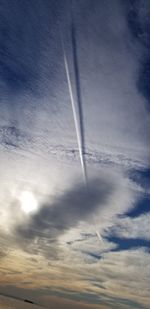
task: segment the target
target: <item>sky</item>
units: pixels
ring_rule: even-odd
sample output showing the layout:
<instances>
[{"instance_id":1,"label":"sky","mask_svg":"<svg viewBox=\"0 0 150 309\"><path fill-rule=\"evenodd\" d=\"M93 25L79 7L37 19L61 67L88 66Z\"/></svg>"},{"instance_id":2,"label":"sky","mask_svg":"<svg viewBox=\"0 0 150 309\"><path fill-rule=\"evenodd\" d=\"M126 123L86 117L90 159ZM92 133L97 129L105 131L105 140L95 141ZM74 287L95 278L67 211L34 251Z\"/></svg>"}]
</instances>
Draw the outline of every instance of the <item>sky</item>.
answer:
<instances>
[{"instance_id":1,"label":"sky","mask_svg":"<svg viewBox=\"0 0 150 309\"><path fill-rule=\"evenodd\" d=\"M17 308L92 309L150 309L150 142L150 91L149 87L150 75L150 0L0 0L0 172L0 308ZM34 304L25 303L24 299L31 300Z\"/></svg>"}]
</instances>

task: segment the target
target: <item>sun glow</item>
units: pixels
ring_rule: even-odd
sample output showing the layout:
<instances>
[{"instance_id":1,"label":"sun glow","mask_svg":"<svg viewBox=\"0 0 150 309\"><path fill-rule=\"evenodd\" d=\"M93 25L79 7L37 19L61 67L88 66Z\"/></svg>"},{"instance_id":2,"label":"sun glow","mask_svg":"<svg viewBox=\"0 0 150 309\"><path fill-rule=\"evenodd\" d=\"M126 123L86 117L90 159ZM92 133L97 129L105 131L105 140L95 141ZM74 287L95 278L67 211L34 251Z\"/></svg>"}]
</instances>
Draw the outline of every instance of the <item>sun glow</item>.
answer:
<instances>
[{"instance_id":1,"label":"sun glow","mask_svg":"<svg viewBox=\"0 0 150 309\"><path fill-rule=\"evenodd\" d=\"M28 191L23 191L21 194L19 199L21 203L21 209L27 214L31 212L33 212L37 210L38 206L37 201L34 196L32 192Z\"/></svg>"}]
</instances>

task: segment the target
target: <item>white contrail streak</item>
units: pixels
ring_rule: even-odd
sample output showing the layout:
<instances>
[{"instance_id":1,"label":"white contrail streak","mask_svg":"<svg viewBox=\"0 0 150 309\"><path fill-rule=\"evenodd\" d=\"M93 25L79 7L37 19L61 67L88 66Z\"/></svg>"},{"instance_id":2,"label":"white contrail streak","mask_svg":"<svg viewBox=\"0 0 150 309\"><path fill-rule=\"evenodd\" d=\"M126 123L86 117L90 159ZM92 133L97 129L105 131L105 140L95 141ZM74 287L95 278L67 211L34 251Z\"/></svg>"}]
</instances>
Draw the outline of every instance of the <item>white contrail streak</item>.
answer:
<instances>
[{"instance_id":1,"label":"white contrail streak","mask_svg":"<svg viewBox=\"0 0 150 309\"><path fill-rule=\"evenodd\" d=\"M83 156L82 145L81 140L81 136L79 127L77 114L76 109L73 93L72 89L71 80L70 76L69 71L68 63L64 48L64 45L63 48L63 53L65 68L67 79L68 86L71 102L73 115L75 127L77 137L77 141L78 145L80 159L83 175L84 181L87 186L87 179L86 175L85 164ZM62 44L63 46L63 43Z\"/></svg>"},{"instance_id":2,"label":"white contrail streak","mask_svg":"<svg viewBox=\"0 0 150 309\"><path fill-rule=\"evenodd\" d=\"M81 129L78 122L78 118L77 114L75 101L74 99L72 87L71 80L70 76L68 63L67 58L65 51L63 39L62 34L60 31L61 36L61 40L63 52L64 62L66 74L68 86L70 97L72 109L74 121L77 138L78 147L80 159L82 170L84 181L86 189L88 189L88 184L87 179L86 168L84 159L83 148L81 137ZM95 232L100 242L103 242L103 240L99 232L96 230Z\"/></svg>"},{"instance_id":3,"label":"white contrail streak","mask_svg":"<svg viewBox=\"0 0 150 309\"><path fill-rule=\"evenodd\" d=\"M95 232L97 236L100 241L100 242L104 243L103 240L103 239L97 229Z\"/></svg>"}]
</instances>

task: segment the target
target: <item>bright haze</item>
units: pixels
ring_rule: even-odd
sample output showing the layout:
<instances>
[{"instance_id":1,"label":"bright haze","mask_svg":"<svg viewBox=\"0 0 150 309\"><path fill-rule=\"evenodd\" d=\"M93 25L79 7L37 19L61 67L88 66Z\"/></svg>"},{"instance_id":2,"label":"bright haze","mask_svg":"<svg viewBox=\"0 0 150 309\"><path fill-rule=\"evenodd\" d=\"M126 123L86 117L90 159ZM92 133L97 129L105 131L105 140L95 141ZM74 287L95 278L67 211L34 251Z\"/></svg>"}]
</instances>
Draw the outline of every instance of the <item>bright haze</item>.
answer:
<instances>
[{"instance_id":1,"label":"bright haze","mask_svg":"<svg viewBox=\"0 0 150 309\"><path fill-rule=\"evenodd\" d=\"M150 169L149 165L150 145L150 6L149 0L22 0L0 0L0 165L0 308L25 308L32 307L31 303L23 303L25 299L33 302L37 305L49 308L88 309L150 309Z\"/></svg>"}]
</instances>

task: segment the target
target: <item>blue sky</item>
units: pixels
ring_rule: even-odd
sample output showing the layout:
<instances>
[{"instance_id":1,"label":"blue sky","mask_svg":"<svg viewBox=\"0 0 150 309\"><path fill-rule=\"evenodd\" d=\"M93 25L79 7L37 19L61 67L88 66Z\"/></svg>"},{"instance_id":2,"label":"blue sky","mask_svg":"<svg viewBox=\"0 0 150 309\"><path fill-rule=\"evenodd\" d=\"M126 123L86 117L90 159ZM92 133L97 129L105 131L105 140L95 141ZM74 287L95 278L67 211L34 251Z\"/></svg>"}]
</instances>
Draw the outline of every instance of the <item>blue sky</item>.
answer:
<instances>
[{"instance_id":1,"label":"blue sky","mask_svg":"<svg viewBox=\"0 0 150 309\"><path fill-rule=\"evenodd\" d=\"M150 65L149 49L150 45L150 4L148 0L123 1L119 0L80 0L76 1L63 0L1 0L0 9L0 88L1 92L0 113L0 158L1 166L0 181L1 185L0 192L0 266L1 276L0 283L1 303L10 301L3 296L8 296L33 299L37 303L49 307L49 302L56 308L91 308L112 309L149 308L150 302L149 294L150 252L150 172L149 161L150 111L149 69ZM14 308L20 305L14 297Z\"/></svg>"}]
</instances>

